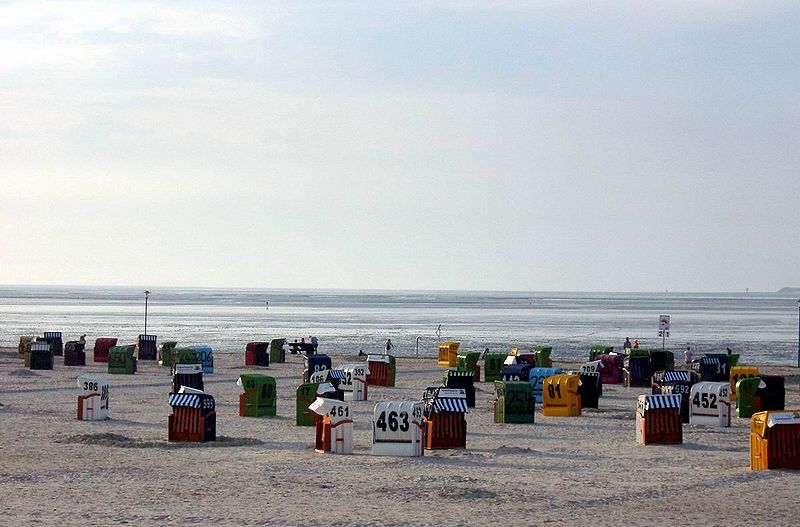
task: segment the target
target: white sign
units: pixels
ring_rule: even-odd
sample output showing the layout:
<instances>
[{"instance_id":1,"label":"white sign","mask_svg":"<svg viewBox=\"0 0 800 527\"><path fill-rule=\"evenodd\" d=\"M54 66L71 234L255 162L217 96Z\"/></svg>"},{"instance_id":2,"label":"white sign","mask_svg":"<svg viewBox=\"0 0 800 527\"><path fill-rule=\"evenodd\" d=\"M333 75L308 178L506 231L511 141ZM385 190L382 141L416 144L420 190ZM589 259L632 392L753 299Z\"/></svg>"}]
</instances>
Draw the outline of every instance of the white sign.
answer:
<instances>
[{"instance_id":1,"label":"white sign","mask_svg":"<svg viewBox=\"0 0 800 527\"><path fill-rule=\"evenodd\" d=\"M659 315L659 331L668 331L670 328L670 315Z\"/></svg>"}]
</instances>

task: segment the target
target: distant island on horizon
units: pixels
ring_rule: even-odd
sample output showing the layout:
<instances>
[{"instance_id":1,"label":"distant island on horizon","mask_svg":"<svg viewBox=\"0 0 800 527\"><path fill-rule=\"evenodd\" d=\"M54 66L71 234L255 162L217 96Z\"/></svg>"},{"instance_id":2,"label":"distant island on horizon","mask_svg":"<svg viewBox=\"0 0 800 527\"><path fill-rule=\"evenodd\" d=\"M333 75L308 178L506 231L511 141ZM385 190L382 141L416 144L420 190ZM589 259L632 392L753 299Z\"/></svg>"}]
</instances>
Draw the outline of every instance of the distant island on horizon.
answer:
<instances>
[{"instance_id":1,"label":"distant island on horizon","mask_svg":"<svg viewBox=\"0 0 800 527\"><path fill-rule=\"evenodd\" d=\"M785 294L791 293L794 294L800 294L800 287L784 287L779 290L778 293Z\"/></svg>"}]
</instances>

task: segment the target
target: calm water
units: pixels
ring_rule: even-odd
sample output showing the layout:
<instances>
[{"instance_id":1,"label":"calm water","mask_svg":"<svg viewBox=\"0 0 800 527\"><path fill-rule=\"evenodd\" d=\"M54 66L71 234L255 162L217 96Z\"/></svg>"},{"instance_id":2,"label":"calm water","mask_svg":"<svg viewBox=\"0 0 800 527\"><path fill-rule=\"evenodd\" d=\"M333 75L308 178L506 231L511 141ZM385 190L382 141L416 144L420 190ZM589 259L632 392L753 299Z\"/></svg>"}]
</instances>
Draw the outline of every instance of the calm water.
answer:
<instances>
[{"instance_id":1,"label":"calm water","mask_svg":"<svg viewBox=\"0 0 800 527\"><path fill-rule=\"evenodd\" d=\"M552 345L557 359L584 359L591 344L599 343L621 347L624 337L638 338L642 347L660 348L662 343L657 334L658 314L671 314L671 336L666 342L667 349L682 352L688 344L698 353L730 347L749 363L796 364L798 341L798 312L796 298L777 294L567 293L276 290L169 288L153 290L148 303L148 332L164 340L177 340L186 344L209 344L218 352L242 352L247 341L284 337L291 339L316 335L320 340L320 352L345 353L379 351L388 336L395 344L396 355L414 355L417 336L420 355L435 355L438 340L460 340L464 349L504 351L513 346ZM134 343L144 324L144 301L143 288L119 288L0 286L0 345L15 346L20 335L62 330L66 341L85 333L90 344L100 336L116 336L124 343ZM440 338L435 332L441 324Z\"/></svg>"}]
</instances>

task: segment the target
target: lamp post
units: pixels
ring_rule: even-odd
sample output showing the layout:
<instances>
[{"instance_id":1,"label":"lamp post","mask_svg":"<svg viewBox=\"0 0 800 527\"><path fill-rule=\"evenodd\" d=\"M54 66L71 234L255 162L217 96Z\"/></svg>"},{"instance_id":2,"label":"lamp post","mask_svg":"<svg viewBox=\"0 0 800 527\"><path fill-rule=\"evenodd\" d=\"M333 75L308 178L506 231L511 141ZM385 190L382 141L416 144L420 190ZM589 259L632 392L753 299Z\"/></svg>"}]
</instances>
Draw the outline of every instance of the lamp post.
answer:
<instances>
[{"instance_id":1,"label":"lamp post","mask_svg":"<svg viewBox=\"0 0 800 527\"><path fill-rule=\"evenodd\" d=\"M797 367L800 368L800 299L797 300L798 312L798 352L797 363Z\"/></svg>"},{"instance_id":2,"label":"lamp post","mask_svg":"<svg viewBox=\"0 0 800 527\"><path fill-rule=\"evenodd\" d=\"M148 299L151 291L147 290L143 293L145 294L145 301L144 322L144 334L147 335L147 323L148 303Z\"/></svg>"}]
</instances>

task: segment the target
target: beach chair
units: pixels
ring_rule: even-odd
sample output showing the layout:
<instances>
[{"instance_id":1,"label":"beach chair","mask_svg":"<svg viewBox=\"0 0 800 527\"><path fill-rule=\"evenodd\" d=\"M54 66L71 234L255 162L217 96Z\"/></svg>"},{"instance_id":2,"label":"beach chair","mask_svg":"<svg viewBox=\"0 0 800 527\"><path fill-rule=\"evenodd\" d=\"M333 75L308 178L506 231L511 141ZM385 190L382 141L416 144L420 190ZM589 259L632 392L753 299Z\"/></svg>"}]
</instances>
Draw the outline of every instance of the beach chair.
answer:
<instances>
[{"instance_id":1,"label":"beach chair","mask_svg":"<svg viewBox=\"0 0 800 527\"><path fill-rule=\"evenodd\" d=\"M110 349L108 357L108 374L124 374L133 375L137 370L137 360L134 355L135 349L135 345L129 345L125 346L115 346Z\"/></svg>"},{"instance_id":2,"label":"beach chair","mask_svg":"<svg viewBox=\"0 0 800 527\"><path fill-rule=\"evenodd\" d=\"M443 367L452 368L457 366L457 358L460 345L460 342L444 342L439 345L438 352L438 366Z\"/></svg>"},{"instance_id":3,"label":"beach chair","mask_svg":"<svg viewBox=\"0 0 800 527\"><path fill-rule=\"evenodd\" d=\"M181 393L169 393L169 403L172 408L172 413L168 419L168 441L173 442L207 442L216 440L216 415L214 398L208 394L189 389L182 389Z\"/></svg>"},{"instance_id":4,"label":"beach chair","mask_svg":"<svg viewBox=\"0 0 800 527\"><path fill-rule=\"evenodd\" d=\"M650 362L649 355L632 355L624 358L624 362L623 371L624 383L626 387L651 387L651 383Z\"/></svg>"},{"instance_id":5,"label":"beach chair","mask_svg":"<svg viewBox=\"0 0 800 527\"><path fill-rule=\"evenodd\" d=\"M752 470L787 469L800 470L800 409L791 411L768 411L755 413L751 419L750 446L750 465Z\"/></svg>"},{"instance_id":6,"label":"beach chair","mask_svg":"<svg viewBox=\"0 0 800 527\"><path fill-rule=\"evenodd\" d=\"M96 363L108 363L109 352L112 347L116 346L118 342L118 338L99 338L95 340L93 352L93 361Z\"/></svg>"},{"instance_id":7,"label":"beach chair","mask_svg":"<svg viewBox=\"0 0 800 527\"><path fill-rule=\"evenodd\" d=\"M80 391L77 400L77 420L104 420L109 418L109 383L106 377L100 375L88 374L78 377L77 384Z\"/></svg>"},{"instance_id":8,"label":"beach chair","mask_svg":"<svg viewBox=\"0 0 800 527\"><path fill-rule=\"evenodd\" d=\"M52 370L54 366L54 360L52 347L51 343L44 341L39 341L31 343L30 352L26 360L27 361L26 366L32 370Z\"/></svg>"},{"instance_id":9,"label":"beach chair","mask_svg":"<svg viewBox=\"0 0 800 527\"><path fill-rule=\"evenodd\" d=\"M64 346L64 366L85 366L85 355L84 344L78 341L68 341Z\"/></svg>"},{"instance_id":10,"label":"beach chair","mask_svg":"<svg viewBox=\"0 0 800 527\"><path fill-rule=\"evenodd\" d=\"M373 386L383 386L387 387L392 386L392 364L394 361L394 357L390 355L380 355L370 354L367 358L367 364L369 371L367 378L367 384Z\"/></svg>"},{"instance_id":11,"label":"beach chair","mask_svg":"<svg viewBox=\"0 0 800 527\"><path fill-rule=\"evenodd\" d=\"M728 382L698 382L691 387L690 398L690 425L706 425L718 427L731 427L731 421L730 386Z\"/></svg>"},{"instance_id":12,"label":"beach chair","mask_svg":"<svg viewBox=\"0 0 800 527\"><path fill-rule=\"evenodd\" d=\"M59 356L63 355L63 349L62 332L52 331L45 331L41 340L49 343L52 351L54 355Z\"/></svg>"},{"instance_id":13,"label":"beach chair","mask_svg":"<svg viewBox=\"0 0 800 527\"><path fill-rule=\"evenodd\" d=\"M250 417L275 416L276 412L277 388L276 380L272 377L259 374L242 374L237 381L237 385L241 388L242 392L239 397L239 415Z\"/></svg>"},{"instance_id":14,"label":"beach chair","mask_svg":"<svg viewBox=\"0 0 800 527\"><path fill-rule=\"evenodd\" d=\"M494 423L534 423L535 415L535 399L533 393L533 388L529 382L523 381L495 381L496 400L494 402Z\"/></svg>"},{"instance_id":15,"label":"beach chair","mask_svg":"<svg viewBox=\"0 0 800 527\"><path fill-rule=\"evenodd\" d=\"M550 357L552 352L552 347L546 346L542 346L534 348L534 357L535 363L537 367L543 367L548 368L552 367L552 361Z\"/></svg>"},{"instance_id":16,"label":"beach chair","mask_svg":"<svg viewBox=\"0 0 800 527\"><path fill-rule=\"evenodd\" d=\"M558 367L556 368L532 368L529 372L529 381L533 387L536 403L541 404L543 403L543 397L544 383L547 378L551 376L557 375L562 373L562 369Z\"/></svg>"},{"instance_id":17,"label":"beach chair","mask_svg":"<svg viewBox=\"0 0 800 527\"><path fill-rule=\"evenodd\" d=\"M286 363L286 352L285 348L286 340L285 338L277 338L270 341L270 346L269 348L270 352L269 361L276 363Z\"/></svg>"},{"instance_id":18,"label":"beach chair","mask_svg":"<svg viewBox=\"0 0 800 527\"><path fill-rule=\"evenodd\" d=\"M484 367L483 369L485 382L492 382L500 380L501 371L502 371L507 354L503 353L485 353L483 357L484 363Z\"/></svg>"},{"instance_id":19,"label":"beach chair","mask_svg":"<svg viewBox=\"0 0 800 527\"><path fill-rule=\"evenodd\" d=\"M617 354L600 354L595 356L596 360L601 360L602 366L600 370L601 376L601 380L603 384L618 384L622 383L622 356Z\"/></svg>"},{"instance_id":20,"label":"beach chair","mask_svg":"<svg viewBox=\"0 0 800 527\"><path fill-rule=\"evenodd\" d=\"M157 360L157 335L141 334L138 337L138 352L137 354L138 360Z\"/></svg>"},{"instance_id":21,"label":"beach chair","mask_svg":"<svg viewBox=\"0 0 800 527\"><path fill-rule=\"evenodd\" d=\"M352 415L348 403L343 401L321 398L317 398L309 407L311 411L323 418L315 424L315 451L319 453L352 454L353 448L352 442L353 424Z\"/></svg>"},{"instance_id":22,"label":"beach chair","mask_svg":"<svg viewBox=\"0 0 800 527\"><path fill-rule=\"evenodd\" d=\"M562 374L549 376L543 380L543 400L542 407L544 416L559 417L569 417L580 416L582 412L581 397L579 390L580 379L578 375Z\"/></svg>"},{"instance_id":23,"label":"beach chair","mask_svg":"<svg viewBox=\"0 0 800 527\"><path fill-rule=\"evenodd\" d=\"M599 408L599 399L602 394L602 384L599 372L579 372L580 385L578 389L580 396L581 408Z\"/></svg>"},{"instance_id":24,"label":"beach chair","mask_svg":"<svg viewBox=\"0 0 800 527\"><path fill-rule=\"evenodd\" d=\"M682 444L682 421L680 413L681 395L640 395L637 400L636 429L637 442L643 445L654 444Z\"/></svg>"},{"instance_id":25,"label":"beach chair","mask_svg":"<svg viewBox=\"0 0 800 527\"><path fill-rule=\"evenodd\" d=\"M425 405L424 415L426 431L426 448L430 449L451 448L466 448L467 424L464 415L468 410L465 390L439 387L429 387L422 398Z\"/></svg>"}]
</instances>

